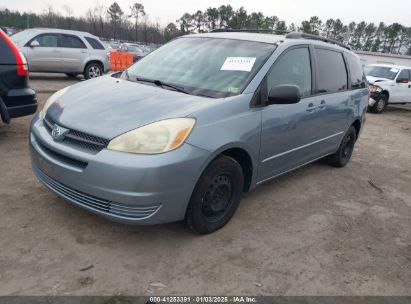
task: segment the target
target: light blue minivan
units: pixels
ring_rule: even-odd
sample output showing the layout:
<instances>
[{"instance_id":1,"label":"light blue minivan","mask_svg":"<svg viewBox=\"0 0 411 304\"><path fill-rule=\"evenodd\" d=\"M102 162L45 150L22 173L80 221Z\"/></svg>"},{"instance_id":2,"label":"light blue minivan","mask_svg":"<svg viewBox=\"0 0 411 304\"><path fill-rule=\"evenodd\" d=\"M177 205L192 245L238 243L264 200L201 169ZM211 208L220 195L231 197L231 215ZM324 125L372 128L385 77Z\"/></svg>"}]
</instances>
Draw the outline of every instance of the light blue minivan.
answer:
<instances>
[{"instance_id":1,"label":"light blue minivan","mask_svg":"<svg viewBox=\"0 0 411 304\"><path fill-rule=\"evenodd\" d=\"M283 36L266 34L227 31L213 33L189 35L177 39L156 50L122 73L83 82L64 89L51 96L40 113L31 121L30 142L33 171L42 183L60 196L78 206L113 220L130 224L154 224L184 220L190 228L201 234L210 233L224 226L236 211L243 193L251 191L258 185L287 172L326 157L332 166L343 167L349 162L357 139L364 125L368 101L368 88L359 58L345 46L335 41L300 33L294 33Z\"/></svg>"}]
</instances>

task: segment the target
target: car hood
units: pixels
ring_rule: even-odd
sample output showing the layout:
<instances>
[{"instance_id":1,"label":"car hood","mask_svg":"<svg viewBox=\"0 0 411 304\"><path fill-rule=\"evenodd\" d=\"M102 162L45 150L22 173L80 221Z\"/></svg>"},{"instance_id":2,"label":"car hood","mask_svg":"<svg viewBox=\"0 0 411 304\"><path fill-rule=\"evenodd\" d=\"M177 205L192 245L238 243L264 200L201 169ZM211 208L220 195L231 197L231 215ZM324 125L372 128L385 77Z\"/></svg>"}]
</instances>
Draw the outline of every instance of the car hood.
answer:
<instances>
[{"instance_id":1,"label":"car hood","mask_svg":"<svg viewBox=\"0 0 411 304\"><path fill-rule=\"evenodd\" d=\"M142 84L114 78L109 76L105 76L74 85L49 108L48 115L58 124L64 127L104 138L110 139L126 132L147 124L164 119L184 117L195 111L214 103L217 99L190 95L146 84Z\"/></svg>"},{"instance_id":2,"label":"car hood","mask_svg":"<svg viewBox=\"0 0 411 304\"><path fill-rule=\"evenodd\" d=\"M392 80L384 78L379 77L367 76L367 80L370 84L381 83L387 83L392 81Z\"/></svg>"}]
</instances>

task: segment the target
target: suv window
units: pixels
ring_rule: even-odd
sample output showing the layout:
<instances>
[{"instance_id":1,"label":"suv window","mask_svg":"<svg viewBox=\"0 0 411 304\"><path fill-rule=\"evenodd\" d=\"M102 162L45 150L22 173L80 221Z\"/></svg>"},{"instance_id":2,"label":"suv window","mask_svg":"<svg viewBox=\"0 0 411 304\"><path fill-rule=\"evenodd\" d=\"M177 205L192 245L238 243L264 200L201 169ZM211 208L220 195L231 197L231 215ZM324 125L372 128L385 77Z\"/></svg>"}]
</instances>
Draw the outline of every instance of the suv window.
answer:
<instances>
[{"instance_id":1,"label":"suv window","mask_svg":"<svg viewBox=\"0 0 411 304\"><path fill-rule=\"evenodd\" d=\"M405 69L401 71L397 79L406 80L410 80L410 77L409 70L405 70Z\"/></svg>"},{"instance_id":2,"label":"suv window","mask_svg":"<svg viewBox=\"0 0 411 304\"><path fill-rule=\"evenodd\" d=\"M80 48L84 49L87 48L83 41L81 41L81 39L77 37L72 35L62 34L62 47L67 48Z\"/></svg>"},{"instance_id":3,"label":"suv window","mask_svg":"<svg viewBox=\"0 0 411 304\"><path fill-rule=\"evenodd\" d=\"M310 96L312 91L312 84L311 65L310 56L308 48L300 48L296 49L293 49L287 52L274 64L273 69L269 73L267 79L267 87L269 91L274 85L291 84L299 86L301 91L302 97Z\"/></svg>"},{"instance_id":4,"label":"suv window","mask_svg":"<svg viewBox=\"0 0 411 304\"><path fill-rule=\"evenodd\" d=\"M354 89L365 88L366 86L366 80L363 71L360 59L357 57L349 53L346 53L346 57L350 72L351 82L351 88Z\"/></svg>"},{"instance_id":5,"label":"suv window","mask_svg":"<svg viewBox=\"0 0 411 304\"><path fill-rule=\"evenodd\" d=\"M348 89L347 72L345 63L343 59L342 53L335 51L323 49L315 48L316 55L318 68L318 93L332 93L344 91Z\"/></svg>"},{"instance_id":6,"label":"suv window","mask_svg":"<svg viewBox=\"0 0 411 304\"><path fill-rule=\"evenodd\" d=\"M59 35L57 34L42 34L32 39L32 41L36 41L39 43L39 47L58 47L59 45Z\"/></svg>"},{"instance_id":7,"label":"suv window","mask_svg":"<svg viewBox=\"0 0 411 304\"><path fill-rule=\"evenodd\" d=\"M87 40L87 41L93 48L94 49L104 50L105 48L99 41L93 38L87 37L84 38Z\"/></svg>"}]
</instances>

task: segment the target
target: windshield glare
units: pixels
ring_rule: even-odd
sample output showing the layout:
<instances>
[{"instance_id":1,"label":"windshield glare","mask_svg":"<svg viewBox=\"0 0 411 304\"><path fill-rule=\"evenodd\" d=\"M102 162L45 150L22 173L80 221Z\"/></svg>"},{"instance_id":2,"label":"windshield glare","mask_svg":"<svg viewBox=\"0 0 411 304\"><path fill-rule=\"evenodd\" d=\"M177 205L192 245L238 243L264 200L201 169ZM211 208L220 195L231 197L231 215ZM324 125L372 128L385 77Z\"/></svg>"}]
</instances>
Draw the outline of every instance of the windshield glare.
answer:
<instances>
[{"instance_id":1,"label":"windshield glare","mask_svg":"<svg viewBox=\"0 0 411 304\"><path fill-rule=\"evenodd\" d=\"M11 36L10 39L17 45L19 45L26 42L32 35L34 33L31 31L21 31Z\"/></svg>"},{"instance_id":2,"label":"windshield glare","mask_svg":"<svg viewBox=\"0 0 411 304\"><path fill-rule=\"evenodd\" d=\"M386 78L384 79L394 80L397 75L400 69L388 67L382 67L374 66L372 67L367 67L366 71L366 75L369 76L379 78Z\"/></svg>"},{"instance_id":3,"label":"windshield glare","mask_svg":"<svg viewBox=\"0 0 411 304\"><path fill-rule=\"evenodd\" d=\"M273 52L277 46L271 44L227 39L211 38L179 38L158 49L139 61L128 69L129 79L134 81L138 78L157 80L184 88L190 94L217 98L237 95L241 93Z\"/></svg>"}]
</instances>

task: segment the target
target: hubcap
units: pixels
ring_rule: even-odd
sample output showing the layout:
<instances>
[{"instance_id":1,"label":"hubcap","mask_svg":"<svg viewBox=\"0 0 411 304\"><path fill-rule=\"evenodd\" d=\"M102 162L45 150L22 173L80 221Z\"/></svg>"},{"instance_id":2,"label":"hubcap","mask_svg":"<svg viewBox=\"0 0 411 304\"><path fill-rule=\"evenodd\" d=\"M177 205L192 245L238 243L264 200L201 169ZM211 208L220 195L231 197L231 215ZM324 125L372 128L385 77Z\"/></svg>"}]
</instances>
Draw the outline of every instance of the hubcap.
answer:
<instances>
[{"instance_id":1,"label":"hubcap","mask_svg":"<svg viewBox=\"0 0 411 304\"><path fill-rule=\"evenodd\" d=\"M353 147L354 142L352 137L350 134L346 139L344 143L343 149L342 150L342 154L343 158L347 158L351 155Z\"/></svg>"},{"instance_id":2,"label":"hubcap","mask_svg":"<svg viewBox=\"0 0 411 304\"><path fill-rule=\"evenodd\" d=\"M215 177L210 183L206 192L202 199L202 212L205 217L210 221L217 221L223 217L230 206L232 201L233 188L231 178L224 174Z\"/></svg>"},{"instance_id":3,"label":"hubcap","mask_svg":"<svg viewBox=\"0 0 411 304\"><path fill-rule=\"evenodd\" d=\"M89 74L90 78L95 78L100 76L101 74L101 72L99 68L95 66L93 66L89 68Z\"/></svg>"},{"instance_id":4,"label":"hubcap","mask_svg":"<svg viewBox=\"0 0 411 304\"><path fill-rule=\"evenodd\" d=\"M377 110L380 111L382 111L383 110L385 105L385 101L382 99L381 98L378 102L377 106Z\"/></svg>"}]
</instances>

